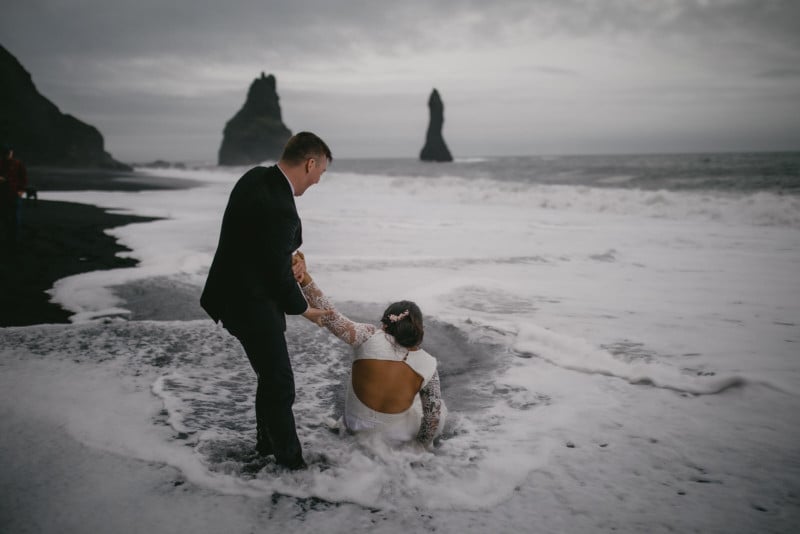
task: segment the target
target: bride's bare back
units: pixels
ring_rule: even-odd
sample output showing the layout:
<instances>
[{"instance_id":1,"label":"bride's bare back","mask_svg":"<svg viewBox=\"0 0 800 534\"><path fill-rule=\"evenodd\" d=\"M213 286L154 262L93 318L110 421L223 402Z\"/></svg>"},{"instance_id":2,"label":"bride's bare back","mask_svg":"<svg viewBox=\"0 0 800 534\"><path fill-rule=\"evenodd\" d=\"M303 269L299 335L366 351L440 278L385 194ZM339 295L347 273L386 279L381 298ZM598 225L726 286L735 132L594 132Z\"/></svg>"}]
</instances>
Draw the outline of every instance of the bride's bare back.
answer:
<instances>
[{"instance_id":1,"label":"bride's bare back","mask_svg":"<svg viewBox=\"0 0 800 534\"><path fill-rule=\"evenodd\" d=\"M354 362L352 368L352 383L354 392L360 401L369 408L379 412L391 414L401 413L410 408L422 385L423 379L403 361L361 359Z\"/></svg>"}]
</instances>

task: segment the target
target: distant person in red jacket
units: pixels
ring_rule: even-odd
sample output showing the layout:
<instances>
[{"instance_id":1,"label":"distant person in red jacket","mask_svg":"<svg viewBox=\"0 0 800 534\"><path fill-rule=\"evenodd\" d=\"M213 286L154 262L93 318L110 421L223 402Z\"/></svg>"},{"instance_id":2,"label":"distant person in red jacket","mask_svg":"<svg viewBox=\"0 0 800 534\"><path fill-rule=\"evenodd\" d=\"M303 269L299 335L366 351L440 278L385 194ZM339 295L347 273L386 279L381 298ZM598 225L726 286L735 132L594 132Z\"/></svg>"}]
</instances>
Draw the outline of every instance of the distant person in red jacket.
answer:
<instances>
[{"instance_id":1,"label":"distant person in red jacket","mask_svg":"<svg viewBox=\"0 0 800 534\"><path fill-rule=\"evenodd\" d=\"M20 240L21 234L22 196L26 190L28 182L26 169L23 163L14 157L13 147L7 145L3 147L0 162L0 220L6 228L7 238L12 245Z\"/></svg>"}]
</instances>

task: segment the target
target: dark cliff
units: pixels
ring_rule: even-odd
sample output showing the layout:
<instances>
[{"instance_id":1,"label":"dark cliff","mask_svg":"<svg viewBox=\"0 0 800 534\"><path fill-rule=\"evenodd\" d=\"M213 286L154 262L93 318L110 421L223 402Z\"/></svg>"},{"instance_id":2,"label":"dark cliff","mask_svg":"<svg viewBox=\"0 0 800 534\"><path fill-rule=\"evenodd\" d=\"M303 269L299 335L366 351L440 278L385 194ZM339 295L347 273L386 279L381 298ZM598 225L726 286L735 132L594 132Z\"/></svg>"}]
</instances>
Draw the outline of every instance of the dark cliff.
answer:
<instances>
[{"instance_id":1,"label":"dark cliff","mask_svg":"<svg viewBox=\"0 0 800 534\"><path fill-rule=\"evenodd\" d=\"M454 161L444 140L442 133L442 129L444 121L444 105L437 90L433 88L428 104L430 112L430 119L426 137L426 142L420 154L420 160L425 161L447 162Z\"/></svg>"},{"instance_id":2,"label":"dark cliff","mask_svg":"<svg viewBox=\"0 0 800 534\"><path fill-rule=\"evenodd\" d=\"M0 46L0 136L0 143L9 143L14 147L15 155L29 165L77 167L96 167L116 169L130 169L130 167L115 160L104 149L104 139L96 128L60 111L58 107L38 92L30 75L12 54Z\"/></svg>"},{"instance_id":3,"label":"dark cliff","mask_svg":"<svg viewBox=\"0 0 800 534\"><path fill-rule=\"evenodd\" d=\"M258 163L267 160L277 160L280 156L285 144L292 134L282 121L279 99L276 90L276 80L273 75L265 76L262 71L261 77L254 80L250 86L245 104L225 126L218 158L219 165L245 165Z\"/></svg>"}]
</instances>

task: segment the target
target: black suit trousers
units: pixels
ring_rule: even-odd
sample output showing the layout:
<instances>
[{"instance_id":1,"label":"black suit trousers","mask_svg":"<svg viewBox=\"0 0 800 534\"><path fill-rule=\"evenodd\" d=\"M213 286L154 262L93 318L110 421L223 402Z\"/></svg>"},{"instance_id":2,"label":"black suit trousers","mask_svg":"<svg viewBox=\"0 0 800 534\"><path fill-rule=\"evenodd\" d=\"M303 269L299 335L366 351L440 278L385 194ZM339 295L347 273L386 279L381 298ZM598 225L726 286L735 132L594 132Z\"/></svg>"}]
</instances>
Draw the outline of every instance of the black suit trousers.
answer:
<instances>
[{"instance_id":1,"label":"black suit trousers","mask_svg":"<svg viewBox=\"0 0 800 534\"><path fill-rule=\"evenodd\" d=\"M284 335L283 323L275 320L273 311L251 310L255 312L227 321L223 319L224 327L240 341L258 378L255 406L259 446L271 448L278 463L288 467L295 467L302 463L302 448L297 435L292 407L295 400L295 383ZM269 443L263 443L263 439L268 439Z\"/></svg>"}]
</instances>

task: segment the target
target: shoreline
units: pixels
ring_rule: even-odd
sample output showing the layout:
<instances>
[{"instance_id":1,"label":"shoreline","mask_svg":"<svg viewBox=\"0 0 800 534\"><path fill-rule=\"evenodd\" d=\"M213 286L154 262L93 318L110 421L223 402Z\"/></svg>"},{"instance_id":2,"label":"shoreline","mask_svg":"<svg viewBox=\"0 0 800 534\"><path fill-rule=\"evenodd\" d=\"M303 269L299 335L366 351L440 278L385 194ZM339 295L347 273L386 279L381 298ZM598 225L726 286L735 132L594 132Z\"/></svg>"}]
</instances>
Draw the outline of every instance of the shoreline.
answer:
<instances>
[{"instance_id":1,"label":"shoreline","mask_svg":"<svg viewBox=\"0 0 800 534\"><path fill-rule=\"evenodd\" d=\"M57 280L81 273L136 266L139 261L129 258L121 258L118 254L129 250L107 234L105 230L129 224L154 221L158 218L116 214L92 205L58 201L26 199L23 203L22 224L22 241L11 249L4 242L0 250L0 327L53 323L69 323L70 312L51 302L47 292ZM110 171L94 169L65 169L31 168L29 184L45 195L49 191L86 191L90 190L129 191L185 189L192 188L194 181L146 176L137 176L135 172Z\"/></svg>"},{"instance_id":2,"label":"shoreline","mask_svg":"<svg viewBox=\"0 0 800 534\"><path fill-rule=\"evenodd\" d=\"M202 183L195 180L139 174L135 171L128 171L97 169L62 168L40 167L32 167L28 169L29 185L35 187L40 191L116 191L135 192L149 190L165 190L188 189Z\"/></svg>"}]
</instances>

